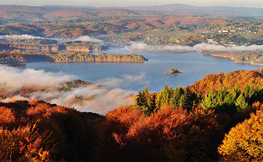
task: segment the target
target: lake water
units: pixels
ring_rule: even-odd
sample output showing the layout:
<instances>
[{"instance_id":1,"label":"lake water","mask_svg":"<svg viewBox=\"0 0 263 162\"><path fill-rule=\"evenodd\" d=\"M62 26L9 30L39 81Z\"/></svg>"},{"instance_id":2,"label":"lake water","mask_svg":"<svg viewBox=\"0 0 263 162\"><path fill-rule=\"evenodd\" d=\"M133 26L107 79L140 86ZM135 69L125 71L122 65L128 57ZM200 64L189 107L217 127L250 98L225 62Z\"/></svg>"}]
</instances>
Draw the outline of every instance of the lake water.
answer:
<instances>
[{"instance_id":1,"label":"lake water","mask_svg":"<svg viewBox=\"0 0 263 162\"><path fill-rule=\"evenodd\" d=\"M134 53L144 55L145 58L149 59L148 62L142 63L106 63L96 62L74 63L61 63L39 62L32 60L33 62L27 64L24 68L30 68L38 70L42 69L48 72L62 72L66 74L74 75L75 80L76 79L86 80L94 83L98 83L116 87L132 92L137 92L146 86L150 92L157 92L161 90L166 83L174 88L178 86L184 86L190 85L203 78L208 74L218 74L222 72L226 73L237 70L248 70L262 68L262 66L258 66L247 64L237 64L228 59L202 55L196 52L180 53L171 53L149 52L131 52L125 49L114 48L104 52L114 54L123 54ZM184 73L177 75L161 75L168 72L171 68L175 68Z\"/></svg>"}]
</instances>

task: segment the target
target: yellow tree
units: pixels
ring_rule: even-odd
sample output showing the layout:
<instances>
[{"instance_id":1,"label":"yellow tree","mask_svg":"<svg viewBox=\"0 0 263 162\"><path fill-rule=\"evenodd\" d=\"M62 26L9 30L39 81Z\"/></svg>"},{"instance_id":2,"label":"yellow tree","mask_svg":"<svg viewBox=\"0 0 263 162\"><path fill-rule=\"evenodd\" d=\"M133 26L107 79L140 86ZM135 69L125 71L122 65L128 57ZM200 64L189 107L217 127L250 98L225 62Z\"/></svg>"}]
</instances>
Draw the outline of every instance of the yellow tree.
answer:
<instances>
[{"instance_id":1,"label":"yellow tree","mask_svg":"<svg viewBox=\"0 0 263 162\"><path fill-rule=\"evenodd\" d=\"M222 157L222 160L227 161L259 161L263 160L263 126L262 128L263 122L263 110L258 110L256 114L252 113L250 118L232 128L228 134L226 134L222 145L220 145L218 149L219 153Z\"/></svg>"}]
</instances>

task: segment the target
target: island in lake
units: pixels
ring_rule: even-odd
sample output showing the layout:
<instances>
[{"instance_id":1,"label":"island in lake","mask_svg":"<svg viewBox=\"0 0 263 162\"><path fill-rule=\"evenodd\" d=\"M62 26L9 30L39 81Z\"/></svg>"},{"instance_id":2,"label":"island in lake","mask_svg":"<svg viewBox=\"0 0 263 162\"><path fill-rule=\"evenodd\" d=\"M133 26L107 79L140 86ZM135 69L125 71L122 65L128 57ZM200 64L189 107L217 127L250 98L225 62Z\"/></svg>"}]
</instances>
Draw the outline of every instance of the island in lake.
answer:
<instances>
[{"instance_id":1,"label":"island in lake","mask_svg":"<svg viewBox=\"0 0 263 162\"><path fill-rule=\"evenodd\" d=\"M168 72L168 73L162 75L173 75L182 74L182 72L181 72L176 69L170 69Z\"/></svg>"}]
</instances>

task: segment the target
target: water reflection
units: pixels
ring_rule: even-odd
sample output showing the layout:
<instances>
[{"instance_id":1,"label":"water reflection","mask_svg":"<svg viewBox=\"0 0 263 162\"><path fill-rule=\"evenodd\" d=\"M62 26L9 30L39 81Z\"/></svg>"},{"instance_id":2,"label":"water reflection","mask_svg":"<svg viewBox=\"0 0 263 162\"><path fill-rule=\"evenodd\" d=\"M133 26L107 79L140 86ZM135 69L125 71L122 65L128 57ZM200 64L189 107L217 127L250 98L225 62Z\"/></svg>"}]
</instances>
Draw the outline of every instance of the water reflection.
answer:
<instances>
[{"instance_id":1,"label":"water reflection","mask_svg":"<svg viewBox=\"0 0 263 162\"><path fill-rule=\"evenodd\" d=\"M26 66L26 64L9 64L8 66L21 68L25 68Z\"/></svg>"}]
</instances>

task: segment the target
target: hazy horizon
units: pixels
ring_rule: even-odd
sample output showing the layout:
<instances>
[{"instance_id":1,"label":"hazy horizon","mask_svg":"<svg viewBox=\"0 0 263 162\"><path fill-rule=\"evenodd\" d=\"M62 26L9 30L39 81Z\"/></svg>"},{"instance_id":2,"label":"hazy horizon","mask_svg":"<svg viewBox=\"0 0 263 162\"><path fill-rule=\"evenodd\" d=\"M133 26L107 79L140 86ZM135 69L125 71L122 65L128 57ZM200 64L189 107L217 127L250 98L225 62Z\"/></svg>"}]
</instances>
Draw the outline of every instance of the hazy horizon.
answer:
<instances>
[{"instance_id":1,"label":"hazy horizon","mask_svg":"<svg viewBox=\"0 0 263 162\"><path fill-rule=\"evenodd\" d=\"M130 1L124 0L95 0L97 1L89 0L56 0L58 1L50 0L43 1L27 0L8 0L10 1L0 2L1 5L16 5L37 6L55 5L68 6L80 6L101 7L121 7L142 6L155 6L171 4L180 4L196 6L200 7L211 6L215 6L236 7L248 7L263 8L263 1L256 0L252 2L252 1L245 0L241 1L235 0L230 1L226 0L217 0L213 1L205 0L201 0L197 1L193 0L161 0L163 1L155 0L145 0L141 1L137 0Z\"/></svg>"}]
</instances>

